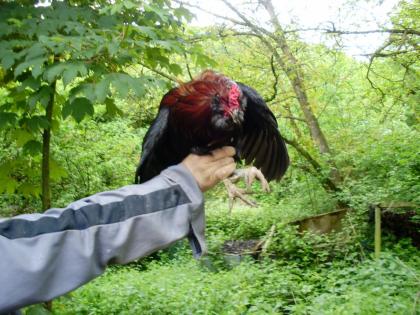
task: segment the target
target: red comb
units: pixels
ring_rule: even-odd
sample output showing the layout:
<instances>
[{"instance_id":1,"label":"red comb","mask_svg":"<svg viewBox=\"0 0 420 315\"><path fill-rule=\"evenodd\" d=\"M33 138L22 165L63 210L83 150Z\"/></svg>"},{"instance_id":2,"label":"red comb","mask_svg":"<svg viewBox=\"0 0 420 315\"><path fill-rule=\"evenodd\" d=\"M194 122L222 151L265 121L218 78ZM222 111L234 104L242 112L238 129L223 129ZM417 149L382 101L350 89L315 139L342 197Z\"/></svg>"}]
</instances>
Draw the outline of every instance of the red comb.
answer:
<instances>
[{"instance_id":1,"label":"red comb","mask_svg":"<svg viewBox=\"0 0 420 315\"><path fill-rule=\"evenodd\" d=\"M232 109L241 107L240 106L239 101L240 93L241 93L237 85L234 82L234 85L233 83L229 92L229 108L233 108Z\"/></svg>"}]
</instances>

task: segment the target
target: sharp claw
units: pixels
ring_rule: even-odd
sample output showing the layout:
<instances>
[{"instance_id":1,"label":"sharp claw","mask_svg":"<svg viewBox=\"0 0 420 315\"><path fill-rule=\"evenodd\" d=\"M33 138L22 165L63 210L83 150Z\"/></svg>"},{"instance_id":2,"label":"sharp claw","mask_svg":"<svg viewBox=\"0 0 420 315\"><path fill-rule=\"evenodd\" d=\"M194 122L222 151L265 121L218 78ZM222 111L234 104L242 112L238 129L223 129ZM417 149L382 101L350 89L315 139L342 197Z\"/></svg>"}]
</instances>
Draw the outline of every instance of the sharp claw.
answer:
<instances>
[{"instance_id":1,"label":"sharp claw","mask_svg":"<svg viewBox=\"0 0 420 315\"><path fill-rule=\"evenodd\" d=\"M256 207L258 205L256 202L245 197L245 194L249 194L253 193L251 188L253 183L256 179L260 181L263 192L270 192L270 188L268 182L261 171L255 167L249 167L251 168L236 170L234 173L229 179L225 179L224 183L228 192L229 202L229 212L230 214L233 207L234 199L238 198L246 204L252 207ZM236 187L233 183L238 181L241 177L244 179L246 185L246 189L240 189Z\"/></svg>"},{"instance_id":2,"label":"sharp claw","mask_svg":"<svg viewBox=\"0 0 420 315\"><path fill-rule=\"evenodd\" d=\"M233 207L234 201L237 197L239 199L246 204L252 207L256 207L258 204L254 201L249 199L244 195L248 192L246 190L238 188L233 184L231 179L226 179L223 181L225 185L228 192L229 204L229 215L231 212Z\"/></svg>"},{"instance_id":3,"label":"sharp claw","mask_svg":"<svg viewBox=\"0 0 420 315\"><path fill-rule=\"evenodd\" d=\"M252 184L256 179L260 181L262 188L263 192L270 192L270 188L268 182L261 171L255 167L249 167L251 168L241 170L239 171L234 175L236 181L239 177L243 177L245 181L248 193L249 191L250 193Z\"/></svg>"}]
</instances>

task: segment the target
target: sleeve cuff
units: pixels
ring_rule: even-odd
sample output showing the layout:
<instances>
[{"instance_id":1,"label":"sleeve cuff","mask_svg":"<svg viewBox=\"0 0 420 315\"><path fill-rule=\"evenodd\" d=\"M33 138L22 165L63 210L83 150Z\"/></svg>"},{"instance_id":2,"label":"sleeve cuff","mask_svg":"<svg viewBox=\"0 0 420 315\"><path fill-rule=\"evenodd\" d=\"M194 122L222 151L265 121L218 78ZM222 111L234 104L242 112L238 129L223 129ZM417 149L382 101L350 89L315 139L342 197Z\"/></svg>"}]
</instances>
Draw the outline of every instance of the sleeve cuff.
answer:
<instances>
[{"instance_id":1,"label":"sleeve cuff","mask_svg":"<svg viewBox=\"0 0 420 315\"><path fill-rule=\"evenodd\" d=\"M203 194L200 189L195 179L189 170L182 164L177 164L179 165L172 166L163 171L161 174L166 178L173 183L179 184L188 195L192 203L203 203Z\"/></svg>"}]
</instances>

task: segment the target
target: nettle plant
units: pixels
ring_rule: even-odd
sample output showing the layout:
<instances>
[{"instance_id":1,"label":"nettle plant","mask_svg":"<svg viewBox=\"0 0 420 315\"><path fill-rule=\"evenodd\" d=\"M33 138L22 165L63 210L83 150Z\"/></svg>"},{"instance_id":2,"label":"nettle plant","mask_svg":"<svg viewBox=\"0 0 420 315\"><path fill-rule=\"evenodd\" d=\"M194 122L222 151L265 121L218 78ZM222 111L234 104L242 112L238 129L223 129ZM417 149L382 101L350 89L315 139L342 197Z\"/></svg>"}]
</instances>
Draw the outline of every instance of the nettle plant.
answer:
<instances>
[{"instance_id":1,"label":"nettle plant","mask_svg":"<svg viewBox=\"0 0 420 315\"><path fill-rule=\"evenodd\" d=\"M55 179L66 174L63 170L59 171L50 155L51 132L59 130L61 121L71 116L79 123L84 117L93 115L96 104L105 105L107 114L116 115L121 113L115 102L116 97L124 98L130 92L141 98L150 87L165 84L163 80L152 76L154 72L177 76L182 73L182 68L172 61L179 56L191 55L198 66L205 66L209 62L198 43L190 44L183 39L184 23L191 19L191 14L182 6L172 7L170 1L160 0L140 1L53 1L44 5L34 4L34 1L14 1L0 4L0 96L0 131L4 139L1 149L8 150L7 141L17 147L17 154L3 154L0 163L0 193L18 193L41 196L44 209L50 207L50 175ZM37 160L42 163L41 182L28 184ZM27 172L22 172L22 164L27 165Z\"/></svg>"}]
</instances>

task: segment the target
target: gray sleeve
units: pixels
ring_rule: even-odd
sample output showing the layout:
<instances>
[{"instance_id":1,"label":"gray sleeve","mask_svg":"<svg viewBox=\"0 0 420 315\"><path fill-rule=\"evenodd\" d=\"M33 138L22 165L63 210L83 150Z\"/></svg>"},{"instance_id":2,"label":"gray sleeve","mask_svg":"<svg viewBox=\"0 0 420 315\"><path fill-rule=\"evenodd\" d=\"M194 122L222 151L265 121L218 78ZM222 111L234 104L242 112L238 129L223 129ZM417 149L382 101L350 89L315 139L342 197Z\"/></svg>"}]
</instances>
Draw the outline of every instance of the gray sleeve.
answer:
<instances>
[{"instance_id":1,"label":"gray sleeve","mask_svg":"<svg viewBox=\"0 0 420 315\"><path fill-rule=\"evenodd\" d=\"M184 166L178 165L169 168L153 179L141 185L130 185L114 191L103 192L75 202L63 209L51 209L42 214L28 214L0 220L0 314L14 310L23 306L52 299L78 287L103 273L107 265L113 263L123 264L144 256L163 248L178 240L188 236L195 256L198 257L206 251L204 239L204 217L203 196L193 177Z\"/></svg>"}]
</instances>

